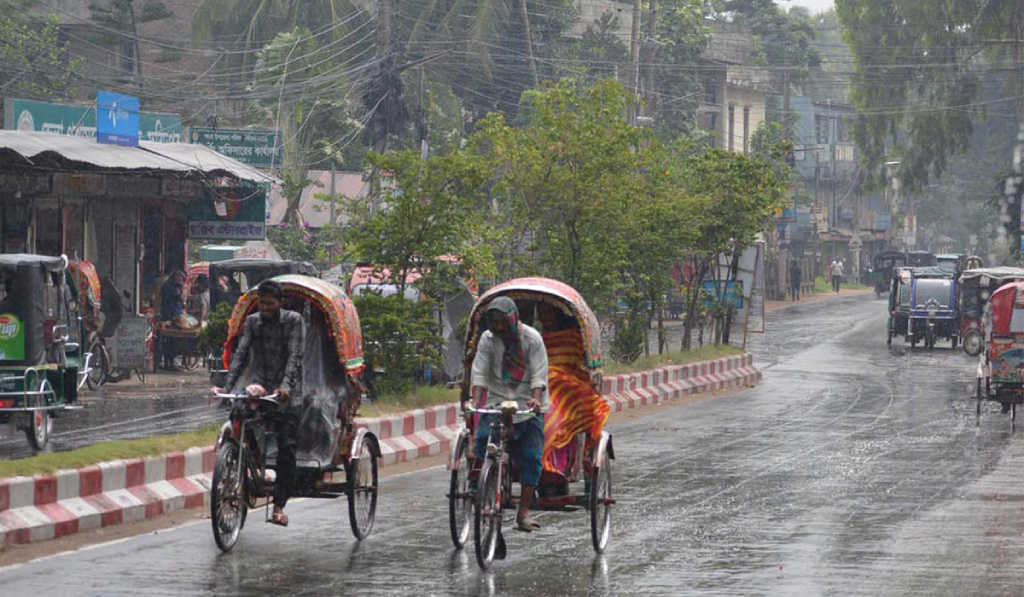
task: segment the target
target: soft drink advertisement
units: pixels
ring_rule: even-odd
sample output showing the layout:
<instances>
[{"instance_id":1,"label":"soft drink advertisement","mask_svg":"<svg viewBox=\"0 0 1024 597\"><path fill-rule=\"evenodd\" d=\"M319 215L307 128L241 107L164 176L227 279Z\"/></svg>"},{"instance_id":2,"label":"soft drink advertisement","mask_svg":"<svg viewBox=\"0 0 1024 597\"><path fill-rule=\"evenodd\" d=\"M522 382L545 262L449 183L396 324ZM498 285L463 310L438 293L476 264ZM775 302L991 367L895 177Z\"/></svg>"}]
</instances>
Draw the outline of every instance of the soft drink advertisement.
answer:
<instances>
[{"instance_id":1,"label":"soft drink advertisement","mask_svg":"<svg viewBox=\"0 0 1024 597\"><path fill-rule=\"evenodd\" d=\"M0 314L0 360L8 360L13 361L24 360L25 356L25 344L24 325L16 315L9 313Z\"/></svg>"}]
</instances>

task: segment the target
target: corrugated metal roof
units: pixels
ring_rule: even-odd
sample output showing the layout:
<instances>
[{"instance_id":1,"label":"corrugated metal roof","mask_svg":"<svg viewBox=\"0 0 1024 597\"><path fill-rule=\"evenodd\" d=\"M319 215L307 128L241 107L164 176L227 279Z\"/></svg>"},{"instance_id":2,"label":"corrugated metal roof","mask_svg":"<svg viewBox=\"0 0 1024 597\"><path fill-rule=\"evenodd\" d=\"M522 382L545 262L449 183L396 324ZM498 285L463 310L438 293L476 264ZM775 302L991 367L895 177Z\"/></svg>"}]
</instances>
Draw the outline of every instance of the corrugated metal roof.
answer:
<instances>
[{"instance_id":1,"label":"corrugated metal roof","mask_svg":"<svg viewBox=\"0 0 1024 597\"><path fill-rule=\"evenodd\" d=\"M180 172L186 172L191 169L186 165L138 148L104 144L100 144L94 139L48 133L0 130L0 149L7 149L13 151L30 160L44 153L51 153L68 160L106 169L125 170L160 170Z\"/></svg>"},{"instance_id":2,"label":"corrugated metal roof","mask_svg":"<svg viewBox=\"0 0 1024 597\"><path fill-rule=\"evenodd\" d=\"M209 175L228 175L244 181L263 183L279 182L274 178L238 161L223 155L205 146L176 143L161 143L141 141L138 148L97 143L96 139L47 133L0 130L0 150L10 150L30 160L44 154L51 154L67 160L98 168L122 171L140 170L151 171L155 170L184 173L197 171Z\"/></svg>"},{"instance_id":3,"label":"corrugated metal roof","mask_svg":"<svg viewBox=\"0 0 1024 597\"><path fill-rule=\"evenodd\" d=\"M145 141L140 141L140 148L186 165L193 169L212 174L228 174L241 180L260 183L267 183L278 182L276 179L254 168L232 158L225 156L206 146L180 143L160 143Z\"/></svg>"}]
</instances>

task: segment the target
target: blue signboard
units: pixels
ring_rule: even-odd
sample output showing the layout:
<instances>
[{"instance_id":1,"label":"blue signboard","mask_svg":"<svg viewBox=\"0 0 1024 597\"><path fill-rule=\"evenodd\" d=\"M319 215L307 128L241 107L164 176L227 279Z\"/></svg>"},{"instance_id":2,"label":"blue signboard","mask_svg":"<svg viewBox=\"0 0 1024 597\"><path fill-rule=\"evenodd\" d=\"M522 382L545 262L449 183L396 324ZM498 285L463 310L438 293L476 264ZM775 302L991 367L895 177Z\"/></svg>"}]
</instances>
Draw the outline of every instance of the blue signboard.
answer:
<instances>
[{"instance_id":1,"label":"blue signboard","mask_svg":"<svg viewBox=\"0 0 1024 597\"><path fill-rule=\"evenodd\" d=\"M139 117L140 107L138 98L109 92L98 91L97 96L97 140L101 143L130 146L138 146L139 136Z\"/></svg>"},{"instance_id":2,"label":"blue signboard","mask_svg":"<svg viewBox=\"0 0 1024 597\"><path fill-rule=\"evenodd\" d=\"M719 301L725 306L731 305L736 309L742 309L744 296L743 285L743 280L734 281L716 280L704 280L703 285L705 293L704 306L710 309L713 305L713 301Z\"/></svg>"}]
</instances>

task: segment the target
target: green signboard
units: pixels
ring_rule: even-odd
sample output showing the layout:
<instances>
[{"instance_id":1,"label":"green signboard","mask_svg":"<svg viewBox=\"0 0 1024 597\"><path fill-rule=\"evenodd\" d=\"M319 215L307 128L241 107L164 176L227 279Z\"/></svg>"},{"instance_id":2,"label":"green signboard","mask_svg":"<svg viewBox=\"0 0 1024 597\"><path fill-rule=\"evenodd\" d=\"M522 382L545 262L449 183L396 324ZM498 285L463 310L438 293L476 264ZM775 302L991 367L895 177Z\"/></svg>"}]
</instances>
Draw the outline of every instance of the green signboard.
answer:
<instances>
[{"instance_id":1,"label":"green signboard","mask_svg":"<svg viewBox=\"0 0 1024 597\"><path fill-rule=\"evenodd\" d=\"M254 167L259 168L269 168L273 166L279 166L281 162L281 138L279 132L263 129L255 130L217 129L201 127L190 127L188 137L189 143L204 145L222 154Z\"/></svg>"},{"instance_id":2,"label":"green signboard","mask_svg":"<svg viewBox=\"0 0 1024 597\"><path fill-rule=\"evenodd\" d=\"M95 106L73 106L10 98L5 98L4 103L4 128L10 130L45 132L67 135L95 138L97 123ZM182 121L179 115L171 114L140 112L139 117L139 140L169 143L182 141Z\"/></svg>"},{"instance_id":3,"label":"green signboard","mask_svg":"<svg viewBox=\"0 0 1024 597\"><path fill-rule=\"evenodd\" d=\"M24 325L16 315L9 313L0 314L0 360L17 361L25 360L25 334Z\"/></svg>"},{"instance_id":4,"label":"green signboard","mask_svg":"<svg viewBox=\"0 0 1024 597\"><path fill-rule=\"evenodd\" d=\"M190 202L188 214L188 239L245 241L254 240L264 240L266 236L266 189L262 187L217 187L206 189L204 199Z\"/></svg>"}]
</instances>

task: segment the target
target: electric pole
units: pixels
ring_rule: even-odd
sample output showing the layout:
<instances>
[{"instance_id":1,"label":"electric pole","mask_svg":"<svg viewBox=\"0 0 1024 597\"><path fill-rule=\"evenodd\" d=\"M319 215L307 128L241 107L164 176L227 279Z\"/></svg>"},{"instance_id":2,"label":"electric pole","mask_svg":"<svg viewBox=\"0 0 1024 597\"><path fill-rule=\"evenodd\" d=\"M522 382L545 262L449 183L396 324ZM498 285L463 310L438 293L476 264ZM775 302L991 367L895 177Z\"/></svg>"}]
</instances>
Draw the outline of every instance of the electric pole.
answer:
<instances>
[{"instance_id":1,"label":"electric pole","mask_svg":"<svg viewBox=\"0 0 1024 597\"><path fill-rule=\"evenodd\" d=\"M657 33L658 9L658 0L649 0L650 5L649 12L649 18L647 24L647 34L645 44L647 50L645 86L645 100L647 104L649 114L653 114L656 101L655 72L656 68L655 63L657 47L656 37Z\"/></svg>"},{"instance_id":2,"label":"electric pole","mask_svg":"<svg viewBox=\"0 0 1024 597\"><path fill-rule=\"evenodd\" d=\"M636 125L639 109L639 79L640 67L639 63L640 55L640 28L641 22L642 0L634 0L633 5L633 15L631 27L631 39L630 52L632 68L630 74L630 85L634 100L632 109L630 111L629 120L632 125Z\"/></svg>"}]
</instances>

